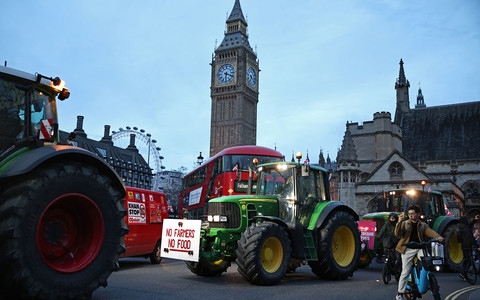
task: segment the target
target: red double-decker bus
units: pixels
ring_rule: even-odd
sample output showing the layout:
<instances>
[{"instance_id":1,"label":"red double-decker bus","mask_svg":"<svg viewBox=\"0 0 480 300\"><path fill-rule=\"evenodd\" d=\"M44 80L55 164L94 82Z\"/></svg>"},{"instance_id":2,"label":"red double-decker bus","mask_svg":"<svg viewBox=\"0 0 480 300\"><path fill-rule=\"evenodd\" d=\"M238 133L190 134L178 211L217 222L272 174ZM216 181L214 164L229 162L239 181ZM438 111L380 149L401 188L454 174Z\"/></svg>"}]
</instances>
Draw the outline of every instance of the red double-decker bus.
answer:
<instances>
[{"instance_id":1,"label":"red double-decker bus","mask_svg":"<svg viewBox=\"0 0 480 300\"><path fill-rule=\"evenodd\" d=\"M238 146L225 149L210 158L200 166L191 172L184 176L182 191L179 197L179 217L191 219L204 219L207 213L208 205L208 200L225 195L246 194L248 186L249 166L253 171L254 167L254 160L256 159L258 164L273 162L284 161L284 156L279 152L265 147L257 146Z\"/></svg>"}]
</instances>

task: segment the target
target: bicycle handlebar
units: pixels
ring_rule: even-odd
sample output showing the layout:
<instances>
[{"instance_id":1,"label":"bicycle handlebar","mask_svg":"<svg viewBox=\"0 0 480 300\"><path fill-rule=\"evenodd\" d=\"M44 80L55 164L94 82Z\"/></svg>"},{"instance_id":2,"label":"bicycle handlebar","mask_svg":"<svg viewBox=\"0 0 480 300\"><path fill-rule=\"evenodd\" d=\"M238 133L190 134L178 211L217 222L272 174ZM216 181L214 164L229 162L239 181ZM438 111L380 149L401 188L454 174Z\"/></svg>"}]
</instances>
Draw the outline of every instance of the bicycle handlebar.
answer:
<instances>
[{"instance_id":1,"label":"bicycle handlebar","mask_svg":"<svg viewBox=\"0 0 480 300\"><path fill-rule=\"evenodd\" d=\"M439 240L435 239L430 239L432 240L421 242L417 242L411 241L402 245L402 246L406 246L407 248L416 249L420 249L427 248L432 242L436 242L442 244Z\"/></svg>"}]
</instances>

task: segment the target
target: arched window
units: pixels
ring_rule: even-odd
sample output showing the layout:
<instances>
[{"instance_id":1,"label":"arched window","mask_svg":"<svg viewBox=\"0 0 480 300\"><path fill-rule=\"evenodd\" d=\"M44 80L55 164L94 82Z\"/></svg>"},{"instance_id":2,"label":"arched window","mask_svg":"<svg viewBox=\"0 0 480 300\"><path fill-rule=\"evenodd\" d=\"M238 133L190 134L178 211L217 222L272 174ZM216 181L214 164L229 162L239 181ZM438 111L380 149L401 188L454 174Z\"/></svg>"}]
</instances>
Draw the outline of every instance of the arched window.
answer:
<instances>
[{"instance_id":1,"label":"arched window","mask_svg":"<svg viewBox=\"0 0 480 300\"><path fill-rule=\"evenodd\" d=\"M402 165L398 162L394 162L390 165L389 170L391 180L392 179L402 179L403 177L403 171L404 169Z\"/></svg>"}]
</instances>

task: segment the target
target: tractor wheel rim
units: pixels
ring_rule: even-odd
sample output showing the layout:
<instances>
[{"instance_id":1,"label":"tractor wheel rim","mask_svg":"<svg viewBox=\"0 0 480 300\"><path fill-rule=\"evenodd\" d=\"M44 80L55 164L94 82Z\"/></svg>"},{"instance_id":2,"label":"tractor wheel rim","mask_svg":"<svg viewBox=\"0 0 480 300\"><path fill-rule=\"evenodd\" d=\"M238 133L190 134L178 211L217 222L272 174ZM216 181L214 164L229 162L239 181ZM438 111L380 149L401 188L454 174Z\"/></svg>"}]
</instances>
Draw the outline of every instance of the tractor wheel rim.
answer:
<instances>
[{"instance_id":1,"label":"tractor wheel rim","mask_svg":"<svg viewBox=\"0 0 480 300\"><path fill-rule=\"evenodd\" d=\"M104 220L101 212L97 205L89 198L80 194L66 194L57 198L49 204L43 212L38 222L36 236L36 242L39 253L45 263L54 270L65 273L71 273L79 271L88 266L98 255L102 247L105 236Z\"/></svg>"},{"instance_id":2,"label":"tractor wheel rim","mask_svg":"<svg viewBox=\"0 0 480 300\"><path fill-rule=\"evenodd\" d=\"M275 237L269 237L264 243L261 250L261 263L264 270L269 273L273 273L277 271L280 267L282 263L283 259L283 248L281 243L279 239Z\"/></svg>"},{"instance_id":3,"label":"tractor wheel rim","mask_svg":"<svg viewBox=\"0 0 480 300\"><path fill-rule=\"evenodd\" d=\"M453 235L452 235L449 241L448 246L448 255L452 261L456 264L460 264L463 259L463 253L461 249L461 243L458 243L455 236Z\"/></svg>"},{"instance_id":4,"label":"tractor wheel rim","mask_svg":"<svg viewBox=\"0 0 480 300\"><path fill-rule=\"evenodd\" d=\"M332 250L333 256L335 261L339 266L344 267L348 266L352 261L355 254L356 245L355 244L355 240L352 231L346 226L340 226L336 231L333 237L332 246Z\"/></svg>"}]
</instances>

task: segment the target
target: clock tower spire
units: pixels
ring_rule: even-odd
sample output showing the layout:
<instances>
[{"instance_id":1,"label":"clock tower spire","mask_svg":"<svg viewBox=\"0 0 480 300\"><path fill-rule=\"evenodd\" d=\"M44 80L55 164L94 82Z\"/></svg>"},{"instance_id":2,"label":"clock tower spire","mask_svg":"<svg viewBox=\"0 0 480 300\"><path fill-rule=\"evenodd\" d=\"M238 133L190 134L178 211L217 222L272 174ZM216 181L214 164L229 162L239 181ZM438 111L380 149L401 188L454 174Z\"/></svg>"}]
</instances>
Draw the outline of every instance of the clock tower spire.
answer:
<instances>
[{"instance_id":1,"label":"clock tower spire","mask_svg":"<svg viewBox=\"0 0 480 300\"><path fill-rule=\"evenodd\" d=\"M212 68L211 77L211 121L210 156L214 155L225 148L242 145L256 145L257 108L258 98L259 62L255 53L249 43L247 31L248 25L241 8L240 1L236 0L232 10L226 22L225 36L219 46L215 49L211 64Z\"/></svg>"}]
</instances>

